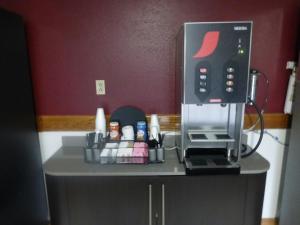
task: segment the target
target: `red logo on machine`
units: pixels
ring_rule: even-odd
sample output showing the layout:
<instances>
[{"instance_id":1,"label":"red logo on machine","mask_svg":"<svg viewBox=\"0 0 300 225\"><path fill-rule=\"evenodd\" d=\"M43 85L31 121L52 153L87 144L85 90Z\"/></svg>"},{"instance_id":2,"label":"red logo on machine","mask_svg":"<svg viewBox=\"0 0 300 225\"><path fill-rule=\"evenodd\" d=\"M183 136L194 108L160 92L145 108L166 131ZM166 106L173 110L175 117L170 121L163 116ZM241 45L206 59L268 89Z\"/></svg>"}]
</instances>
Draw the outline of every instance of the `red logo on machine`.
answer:
<instances>
[{"instance_id":1,"label":"red logo on machine","mask_svg":"<svg viewBox=\"0 0 300 225\"><path fill-rule=\"evenodd\" d=\"M210 31L205 34L202 44L200 48L197 52L193 57L194 58L203 58L208 56L212 54L215 50L218 44L219 38L219 31Z\"/></svg>"}]
</instances>

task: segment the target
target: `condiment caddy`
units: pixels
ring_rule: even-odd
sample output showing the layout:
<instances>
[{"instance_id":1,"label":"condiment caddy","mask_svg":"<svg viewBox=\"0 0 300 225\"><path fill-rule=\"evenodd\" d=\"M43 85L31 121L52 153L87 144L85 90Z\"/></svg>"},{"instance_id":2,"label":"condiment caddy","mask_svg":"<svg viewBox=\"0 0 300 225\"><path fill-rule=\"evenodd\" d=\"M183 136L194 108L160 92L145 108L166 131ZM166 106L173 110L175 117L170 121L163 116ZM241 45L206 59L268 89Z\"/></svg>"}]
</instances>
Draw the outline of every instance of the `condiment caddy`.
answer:
<instances>
[{"instance_id":1,"label":"condiment caddy","mask_svg":"<svg viewBox=\"0 0 300 225\"><path fill-rule=\"evenodd\" d=\"M106 132L106 125L104 110L101 108L97 109L96 120L96 132L88 133L86 137L86 146L84 149L85 161L89 163L112 164L136 164L159 163L164 162L164 150L161 145L162 143L157 115L151 115L150 132L150 139L148 133L148 128L146 120L138 121L133 125L126 125L121 128L119 121L110 121L109 126L109 132Z\"/></svg>"},{"instance_id":2,"label":"condiment caddy","mask_svg":"<svg viewBox=\"0 0 300 225\"><path fill-rule=\"evenodd\" d=\"M87 145L84 149L85 161L89 163L112 164L139 164L156 163L160 163L164 161L164 152L163 148L150 148L149 150L149 146L146 142L130 141L110 141L108 137L104 139L100 133L98 138L99 142L95 144L93 141L97 135L96 132L87 134Z\"/></svg>"}]
</instances>

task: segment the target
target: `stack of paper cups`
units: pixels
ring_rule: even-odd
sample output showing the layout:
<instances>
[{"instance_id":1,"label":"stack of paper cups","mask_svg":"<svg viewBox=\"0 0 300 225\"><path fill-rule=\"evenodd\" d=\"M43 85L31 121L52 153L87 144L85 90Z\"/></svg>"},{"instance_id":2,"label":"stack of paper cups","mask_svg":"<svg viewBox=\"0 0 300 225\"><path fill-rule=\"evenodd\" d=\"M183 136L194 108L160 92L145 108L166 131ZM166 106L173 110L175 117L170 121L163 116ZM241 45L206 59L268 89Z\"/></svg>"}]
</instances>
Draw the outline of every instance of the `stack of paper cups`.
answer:
<instances>
[{"instance_id":1,"label":"stack of paper cups","mask_svg":"<svg viewBox=\"0 0 300 225\"><path fill-rule=\"evenodd\" d=\"M103 108L98 108L96 113L95 128L96 133L102 133L104 138L105 136L106 138L106 120L104 110Z\"/></svg>"},{"instance_id":2,"label":"stack of paper cups","mask_svg":"<svg viewBox=\"0 0 300 225\"><path fill-rule=\"evenodd\" d=\"M153 114L151 115L150 126L150 139L154 139L158 141L158 136L160 132L160 127L158 118L157 114Z\"/></svg>"}]
</instances>

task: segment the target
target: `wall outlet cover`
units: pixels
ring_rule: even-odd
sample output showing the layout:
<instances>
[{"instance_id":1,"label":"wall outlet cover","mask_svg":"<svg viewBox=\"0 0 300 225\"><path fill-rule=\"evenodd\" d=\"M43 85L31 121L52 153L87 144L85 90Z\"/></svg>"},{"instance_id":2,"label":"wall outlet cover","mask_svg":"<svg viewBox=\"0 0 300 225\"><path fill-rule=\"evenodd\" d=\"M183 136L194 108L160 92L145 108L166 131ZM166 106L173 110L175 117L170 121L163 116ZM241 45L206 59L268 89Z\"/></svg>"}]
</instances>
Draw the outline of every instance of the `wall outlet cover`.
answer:
<instances>
[{"instance_id":1,"label":"wall outlet cover","mask_svg":"<svg viewBox=\"0 0 300 225\"><path fill-rule=\"evenodd\" d=\"M104 95L106 94L105 87L105 80L96 80L96 95Z\"/></svg>"}]
</instances>

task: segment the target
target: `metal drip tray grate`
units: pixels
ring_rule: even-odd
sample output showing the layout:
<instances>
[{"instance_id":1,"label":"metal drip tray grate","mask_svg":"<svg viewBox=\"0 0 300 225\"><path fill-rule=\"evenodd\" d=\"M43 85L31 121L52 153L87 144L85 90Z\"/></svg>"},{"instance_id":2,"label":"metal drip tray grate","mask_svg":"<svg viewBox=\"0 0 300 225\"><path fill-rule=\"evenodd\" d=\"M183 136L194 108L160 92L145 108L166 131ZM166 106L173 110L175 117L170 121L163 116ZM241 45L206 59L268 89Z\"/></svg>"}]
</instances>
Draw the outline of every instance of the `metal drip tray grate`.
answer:
<instances>
[{"instance_id":1,"label":"metal drip tray grate","mask_svg":"<svg viewBox=\"0 0 300 225\"><path fill-rule=\"evenodd\" d=\"M227 134L215 134L216 138L220 140L227 139L231 139L231 137Z\"/></svg>"},{"instance_id":2,"label":"metal drip tray grate","mask_svg":"<svg viewBox=\"0 0 300 225\"><path fill-rule=\"evenodd\" d=\"M235 141L226 131L222 130L189 130L188 132L188 136L191 142L233 142Z\"/></svg>"},{"instance_id":3,"label":"metal drip tray grate","mask_svg":"<svg viewBox=\"0 0 300 225\"><path fill-rule=\"evenodd\" d=\"M205 134L191 134L192 139L196 140L197 139L202 140L200 139L205 140L207 139L207 138Z\"/></svg>"}]
</instances>

